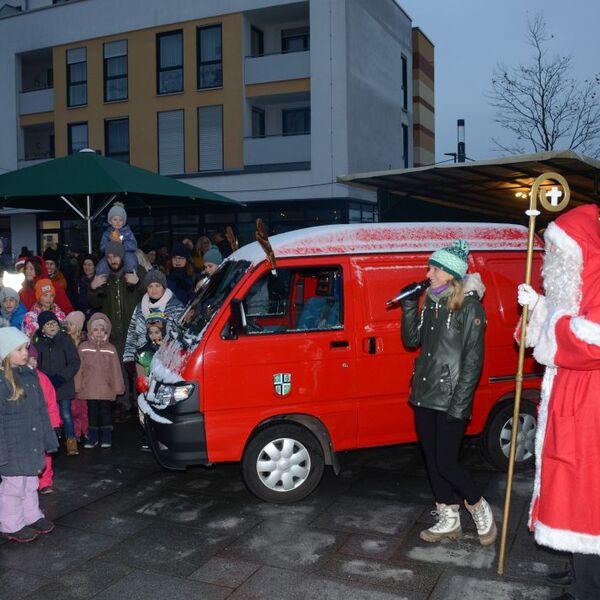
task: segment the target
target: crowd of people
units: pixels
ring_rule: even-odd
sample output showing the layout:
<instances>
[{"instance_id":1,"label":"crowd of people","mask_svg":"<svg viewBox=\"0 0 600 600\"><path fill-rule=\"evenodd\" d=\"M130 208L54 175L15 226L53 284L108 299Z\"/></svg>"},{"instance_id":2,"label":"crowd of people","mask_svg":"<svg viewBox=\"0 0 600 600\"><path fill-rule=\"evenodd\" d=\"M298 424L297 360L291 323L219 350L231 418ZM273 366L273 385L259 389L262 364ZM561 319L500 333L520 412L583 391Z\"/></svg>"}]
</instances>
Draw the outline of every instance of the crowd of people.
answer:
<instances>
[{"instance_id":1,"label":"crowd of people","mask_svg":"<svg viewBox=\"0 0 600 600\"><path fill-rule=\"evenodd\" d=\"M123 204L115 203L109 210L98 254L81 254L62 264L58 250L48 246L40 257L24 253L14 261L0 239L0 272L23 274L19 290L4 283L0 290L0 418L4 421L0 441L0 530L10 541L29 542L55 527L39 510L38 494L53 494L52 454L63 437L67 456L77 456L81 449L112 448L113 421L131 418L135 405L135 376L147 375L149 359L160 346L170 326L179 320L187 303L206 277L210 276L233 248L221 231L215 234L212 241L204 235L195 242L188 238L173 244L170 255L166 246L139 248L134 234L127 224L127 214ZM141 450L149 450L142 432Z\"/></svg>"}]
</instances>

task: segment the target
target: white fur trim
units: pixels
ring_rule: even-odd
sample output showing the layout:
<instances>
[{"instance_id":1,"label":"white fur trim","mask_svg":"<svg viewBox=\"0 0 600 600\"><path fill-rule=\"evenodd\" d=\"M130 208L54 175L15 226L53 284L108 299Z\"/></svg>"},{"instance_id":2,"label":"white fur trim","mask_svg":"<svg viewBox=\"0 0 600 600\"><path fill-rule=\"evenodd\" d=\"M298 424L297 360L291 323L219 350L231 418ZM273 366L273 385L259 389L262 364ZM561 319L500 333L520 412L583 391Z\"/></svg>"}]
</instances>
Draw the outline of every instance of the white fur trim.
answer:
<instances>
[{"instance_id":1,"label":"white fur trim","mask_svg":"<svg viewBox=\"0 0 600 600\"><path fill-rule=\"evenodd\" d=\"M570 328L574 335L580 340L588 344L600 346L600 324L586 319L581 316L572 319L570 323Z\"/></svg>"},{"instance_id":2,"label":"white fur trim","mask_svg":"<svg viewBox=\"0 0 600 600\"><path fill-rule=\"evenodd\" d=\"M549 367L555 367L554 359L557 351L557 345L555 328L557 322L560 318L569 314L566 310L556 310L546 318L540 331L536 346L533 352L533 355L537 362Z\"/></svg>"},{"instance_id":3,"label":"white fur trim","mask_svg":"<svg viewBox=\"0 0 600 600\"><path fill-rule=\"evenodd\" d=\"M579 264L583 265L583 258L582 251L578 243L554 222L551 222L548 226L544 234L544 238L546 243L550 242L572 257Z\"/></svg>"},{"instance_id":4,"label":"white fur trim","mask_svg":"<svg viewBox=\"0 0 600 600\"><path fill-rule=\"evenodd\" d=\"M595 554L600 555L600 536L567 530L553 528L538 521L535 528L535 538L536 542L545 546L561 551L565 551L583 554Z\"/></svg>"}]
</instances>

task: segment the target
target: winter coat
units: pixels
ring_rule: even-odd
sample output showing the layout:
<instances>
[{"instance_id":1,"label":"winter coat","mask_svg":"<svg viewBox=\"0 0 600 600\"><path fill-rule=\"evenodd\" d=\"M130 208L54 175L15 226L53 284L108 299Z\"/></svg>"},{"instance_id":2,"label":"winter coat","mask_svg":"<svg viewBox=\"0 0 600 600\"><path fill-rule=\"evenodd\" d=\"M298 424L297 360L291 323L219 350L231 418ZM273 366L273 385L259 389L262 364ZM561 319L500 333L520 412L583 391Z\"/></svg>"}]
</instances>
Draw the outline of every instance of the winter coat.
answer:
<instances>
[{"instance_id":1,"label":"winter coat","mask_svg":"<svg viewBox=\"0 0 600 600\"><path fill-rule=\"evenodd\" d=\"M13 390L7 380L4 372L0 370L0 476L37 476L45 467L45 453L57 451L58 441L51 424L37 372L26 366L13 368L14 379L24 388L24 396L18 400L9 400Z\"/></svg>"},{"instance_id":2,"label":"winter coat","mask_svg":"<svg viewBox=\"0 0 600 600\"><path fill-rule=\"evenodd\" d=\"M111 237L114 231L120 239L126 252L135 252L137 249L137 242L132 230L128 225L124 225L118 230L117 230L109 224L103 231L100 243L100 249L103 256L105 254L107 243L114 239Z\"/></svg>"},{"instance_id":3,"label":"winter coat","mask_svg":"<svg viewBox=\"0 0 600 600\"><path fill-rule=\"evenodd\" d=\"M93 280L94 276L88 278L84 276L73 282L71 288L71 296L75 309L83 312L87 320L89 316L96 310L90 306L88 295L89 293L91 281Z\"/></svg>"},{"instance_id":4,"label":"winter coat","mask_svg":"<svg viewBox=\"0 0 600 600\"><path fill-rule=\"evenodd\" d=\"M148 298L147 292L141 301L136 307L133 313L128 330L123 357L123 362L134 361L136 352L146 343L146 327L144 305ZM173 322L177 322L183 313L184 307L178 299L169 289L164 292L170 296L166 303L162 311L167 316L167 328L169 328Z\"/></svg>"},{"instance_id":5,"label":"winter coat","mask_svg":"<svg viewBox=\"0 0 600 600\"><path fill-rule=\"evenodd\" d=\"M122 355L129 323L136 306L140 301L145 292L143 282L146 272L143 268L139 267L137 273L139 280L135 286L128 286L122 269L118 274L111 272L108 278L105 296L100 295L98 289L94 290L90 288L88 296L90 305L106 315L111 322L112 326L110 341L116 347L118 352Z\"/></svg>"},{"instance_id":6,"label":"winter coat","mask_svg":"<svg viewBox=\"0 0 600 600\"><path fill-rule=\"evenodd\" d=\"M471 417L473 397L480 375L483 363L485 323L485 313L480 301L485 289L479 275L475 273L465 277L465 298L462 306L455 314L448 309L449 289L438 297L429 289L419 315L418 299L406 299L402 301L402 341L407 348L421 347L420 355L415 359L409 402L413 405L446 412L452 418L466 420Z\"/></svg>"},{"instance_id":7,"label":"winter coat","mask_svg":"<svg viewBox=\"0 0 600 600\"><path fill-rule=\"evenodd\" d=\"M49 278L55 286L55 289L59 288L59 287L66 291L67 287L67 281L63 273L59 271L55 271L55 273L51 276Z\"/></svg>"},{"instance_id":8,"label":"winter coat","mask_svg":"<svg viewBox=\"0 0 600 600\"><path fill-rule=\"evenodd\" d=\"M527 345L534 347L533 357L546 367L542 384L535 443L536 463L533 497L530 510L530 527L534 530L536 542L560 551L600 555L600 405L599 401L600 379L600 234L598 230L598 206L582 205L561 215L548 226L544 235L547 248L543 274L546 297L540 296L533 307L527 329ZM554 269L549 260L552 250L548 248L557 247L564 258ZM576 284L570 288L569 280Z\"/></svg>"},{"instance_id":9,"label":"winter coat","mask_svg":"<svg viewBox=\"0 0 600 600\"><path fill-rule=\"evenodd\" d=\"M24 306L29 310L31 310L36 301L34 286L38 279L49 279L45 262L41 257L34 257L30 260L37 262L41 270L41 274L35 277L31 283L25 281L22 288L19 292L20 299ZM73 307L64 289L60 286L55 286L55 290L56 294L55 299L56 304L68 313L73 311Z\"/></svg>"},{"instance_id":10,"label":"winter coat","mask_svg":"<svg viewBox=\"0 0 600 600\"><path fill-rule=\"evenodd\" d=\"M80 359L71 338L66 334L59 331L54 337L50 338L40 332L33 337L33 342L38 354L38 368L51 379L56 391L58 401L71 400L75 397L74 377L80 367ZM58 376L65 381L55 383L54 376Z\"/></svg>"},{"instance_id":11,"label":"winter coat","mask_svg":"<svg viewBox=\"0 0 600 600\"><path fill-rule=\"evenodd\" d=\"M167 281L167 286L175 295L184 306L189 302L193 295L194 275L188 273L185 267L181 268L177 268L171 267L166 275Z\"/></svg>"},{"instance_id":12,"label":"winter coat","mask_svg":"<svg viewBox=\"0 0 600 600\"><path fill-rule=\"evenodd\" d=\"M50 422L53 428L59 427L62 423L55 390L48 376L38 369L36 370L45 401Z\"/></svg>"},{"instance_id":13,"label":"winter coat","mask_svg":"<svg viewBox=\"0 0 600 600\"><path fill-rule=\"evenodd\" d=\"M88 341L82 342L78 348L78 353L81 360L81 367L75 377L75 387L78 398L84 400L115 400L116 396L125 394L125 385L120 362L116 348L108 340L111 330L110 320L103 313L93 313L88 322ZM100 318L106 323L107 339L99 343L93 340L92 323Z\"/></svg>"},{"instance_id":14,"label":"winter coat","mask_svg":"<svg viewBox=\"0 0 600 600\"><path fill-rule=\"evenodd\" d=\"M2 306L0 313L0 316L8 321L11 326L21 329L22 327L23 320L27 312L26 308L20 301L12 313L7 313Z\"/></svg>"},{"instance_id":15,"label":"winter coat","mask_svg":"<svg viewBox=\"0 0 600 600\"><path fill-rule=\"evenodd\" d=\"M35 303L31 310L25 314L22 323L22 330L30 339L38 330L38 317L40 313L47 309L42 308L39 304ZM52 311L60 322L65 320L66 316L62 309L54 303L49 310Z\"/></svg>"}]
</instances>

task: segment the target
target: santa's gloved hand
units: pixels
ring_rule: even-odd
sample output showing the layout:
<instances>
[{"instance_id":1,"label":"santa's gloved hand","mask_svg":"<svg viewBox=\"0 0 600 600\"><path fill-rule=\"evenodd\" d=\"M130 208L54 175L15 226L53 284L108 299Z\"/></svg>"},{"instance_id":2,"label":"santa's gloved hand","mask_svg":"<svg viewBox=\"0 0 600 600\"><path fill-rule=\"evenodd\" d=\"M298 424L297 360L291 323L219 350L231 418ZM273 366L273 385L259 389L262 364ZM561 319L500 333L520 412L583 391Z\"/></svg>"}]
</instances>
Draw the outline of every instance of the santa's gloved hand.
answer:
<instances>
[{"instance_id":1,"label":"santa's gloved hand","mask_svg":"<svg viewBox=\"0 0 600 600\"><path fill-rule=\"evenodd\" d=\"M537 292L528 284L523 283L518 286L518 293L517 295L518 303L522 306L528 305L529 309L533 311L533 309L537 303L539 296Z\"/></svg>"}]
</instances>

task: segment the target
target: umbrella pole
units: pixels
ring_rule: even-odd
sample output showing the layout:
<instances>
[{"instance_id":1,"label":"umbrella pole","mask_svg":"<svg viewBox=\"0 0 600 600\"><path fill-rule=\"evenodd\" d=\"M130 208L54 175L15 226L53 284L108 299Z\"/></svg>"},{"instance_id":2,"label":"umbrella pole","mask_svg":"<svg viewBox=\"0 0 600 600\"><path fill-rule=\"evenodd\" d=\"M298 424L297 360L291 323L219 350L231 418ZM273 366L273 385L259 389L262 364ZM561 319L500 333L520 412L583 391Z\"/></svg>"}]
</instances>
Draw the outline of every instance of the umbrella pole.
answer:
<instances>
[{"instance_id":1,"label":"umbrella pole","mask_svg":"<svg viewBox=\"0 0 600 600\"><path fill-rule=\"evenodd\" d=\"M91 200L90 195L86 195L86 221L87 225L88 247L88 253L92 255L92 237L91 214Z\"/></svg>"}]
</instances>

